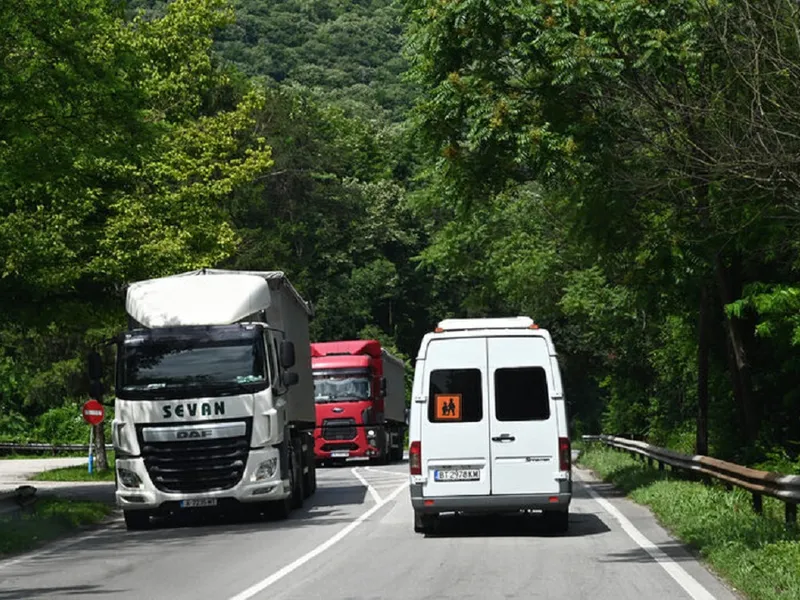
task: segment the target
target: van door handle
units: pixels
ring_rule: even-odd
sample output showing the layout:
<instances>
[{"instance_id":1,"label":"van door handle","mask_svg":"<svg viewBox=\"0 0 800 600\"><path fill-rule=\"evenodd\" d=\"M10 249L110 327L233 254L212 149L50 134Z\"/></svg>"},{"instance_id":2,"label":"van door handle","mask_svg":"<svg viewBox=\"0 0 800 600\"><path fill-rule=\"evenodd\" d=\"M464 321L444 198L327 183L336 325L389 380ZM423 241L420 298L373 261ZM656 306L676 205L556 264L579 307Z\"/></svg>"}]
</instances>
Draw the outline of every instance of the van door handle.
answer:
<instances>
[{"instance_id":1,"label":"van door handle","mask_svg":"<svg viewBox=\"0 0 800 600\"><path fill-rule=\"evenodd\" d=\"M510 435L506 433L504 433L499 436L495 437L492 437L492 441L497 442L511 442L515 441L515 437Z\"/></svg>"}]
</instances>

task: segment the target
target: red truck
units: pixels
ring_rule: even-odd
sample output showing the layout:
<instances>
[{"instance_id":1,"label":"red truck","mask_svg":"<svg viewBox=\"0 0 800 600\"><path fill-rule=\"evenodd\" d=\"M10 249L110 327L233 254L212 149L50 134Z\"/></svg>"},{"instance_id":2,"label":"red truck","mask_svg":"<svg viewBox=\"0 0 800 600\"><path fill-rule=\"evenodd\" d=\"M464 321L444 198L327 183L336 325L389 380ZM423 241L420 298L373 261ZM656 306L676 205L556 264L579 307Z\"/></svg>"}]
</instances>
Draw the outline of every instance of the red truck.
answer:
<instances>
[{"instance_id":1,"label":"red truck","mask_svg":"<svg viewBox=\"0 0 800 600\"><path fill-rule=\"evenodd\" d=\"M382 464L402 460L407 422L405 391L405 365L401 360L391 354L376 340L349 340L311 343L311 353L316 405L315 452L317 463L342 462L348 458L365 457Z\"/></svg>"}]
</instances>

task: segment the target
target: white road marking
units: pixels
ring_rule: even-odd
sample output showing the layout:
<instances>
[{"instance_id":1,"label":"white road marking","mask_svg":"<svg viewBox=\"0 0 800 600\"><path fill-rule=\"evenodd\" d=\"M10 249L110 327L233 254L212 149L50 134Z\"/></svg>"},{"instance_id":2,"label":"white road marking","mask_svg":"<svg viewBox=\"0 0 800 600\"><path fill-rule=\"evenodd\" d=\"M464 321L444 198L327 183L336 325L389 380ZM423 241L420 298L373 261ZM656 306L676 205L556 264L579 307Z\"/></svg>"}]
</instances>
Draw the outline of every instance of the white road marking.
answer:
<instances>
[{"instance_id":1,"label":"white road marking","mask_svg":"<svg viewBox=\"0 0 800 600\"><path fill-rule=\"evenodd\" d=\"M230 598L230 600L248 600L291 573L331 547L344 538L386 504L392 500L408 486L407 481L397 488L388 496L370 509L326 541L314 549L273 574L240 593Z\"/></svg>"},{"instance_id":2,"label":"white road marking","mask_svg":"<svg viewBox=\"0 0 800 600\"><path fill-rule=\"evenodd\" d=\"M623 530L636 544L644 550L682 587L693 600L715 600L715 597L706 588L675 562L662 550L641 533L622 513L607 500L601 496L587 485L583 486L595 501L612 517L619 522ZM581 481L586 482L580 474L576 473Z\"/></svg>"},{"instance_id":3,"label":"white road marking","mask_svg":"<svg viewBox=\"0 0 800 600\"><path fill-rule=\"evenodd\" d=\"M381 498L377 491L358 471L356 466L356 468L351 469L351 471L356 478L365 486L372 497L376 504L381 504Z\"/></svg>"},{"instance_id":4,"label":"white road marking","mask_svg":"<svg viewBox=\"0 0 800 600\"><path fill-rule=\"evenodd\" d=\"M369 466L364 469L371 472L383 474L390 475L401 478L408 478L408 472L399 472L387 470L379 468L374 468Z\"/></svg>"}]
</instances>

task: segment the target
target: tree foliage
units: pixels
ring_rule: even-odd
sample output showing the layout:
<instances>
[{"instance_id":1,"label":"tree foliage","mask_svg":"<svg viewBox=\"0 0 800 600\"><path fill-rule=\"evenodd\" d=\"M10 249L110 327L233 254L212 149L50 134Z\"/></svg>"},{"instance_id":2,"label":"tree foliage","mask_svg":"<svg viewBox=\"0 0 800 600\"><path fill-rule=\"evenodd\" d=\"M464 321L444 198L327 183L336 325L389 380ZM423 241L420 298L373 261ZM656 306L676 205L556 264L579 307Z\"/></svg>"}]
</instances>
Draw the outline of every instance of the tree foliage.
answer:
<instances>
[{"instance_id":1,"label":"tree foliage","mask_svg":"<svg viewBox=\"0 0 800 600\"><path fill-rule=\"evenodd\" d=\"M86 395L81 359L86 348L122 326L122 285L132 280L203 266L283 270L318 310L311 329L314 339L376 337L411 363L421 336L443 317L529 314L553 332L562 362L574 433L603 431L647 437L657 443L749 461L764 459L775 446L792 460L798 449L796 372L799 340L798 221L800 102L792 84L800 73L800 8L783 0L608 0L531 2L488 0L325 0L321 2L225 0L86 0L57 4L28 0L0 9L0 132L0 409L0 436L55 435L60 405Z\"/></svg>"},{"instance_id":2,"label":"tree foliage","mask_svg":"<svg viewBox=\"0 0 800 600\"><path fill-rule=\"evenodd\" d=\"M795 426L778 425L792 401L774 402L792 389L790 372L776 368L776 357L797 355L789 340L756 338L781 329L791 314L797 250L794 238L797 184L790 172L796 172L796 99L787 86L800 61L797 6L776 0L762 3L676 0L654 4L633 0L530 3L478 0L454 3L408 0L407 13L413 23L408 52L422 95L414 110L417 129L429 148L429 181L460 224L448 223L437 235L443 254L464 256L473 251L447 237L447 230L459 227L464 240L477 230L487 239L505 238L491 217L506 210L513 191L536 182L561 204L559 225L568 246L577 249L575 269L559 270L555 305L575 328L572 339L584 351L600 350L594 378L607 393L606 430L644 435L662 441L697 414L697 445L703 449L709 417L714 448L723 453L759 442L786 443L800 433ZM508 257L508 264L524 264L533 253ZM537 250L548 248L550 234L538 236ZM483 276L497 283L500 271L489 268ZM699 314L710 329L698 329ZM570 335L558 338L570 346Z\"/></svg>"}]
</instances>

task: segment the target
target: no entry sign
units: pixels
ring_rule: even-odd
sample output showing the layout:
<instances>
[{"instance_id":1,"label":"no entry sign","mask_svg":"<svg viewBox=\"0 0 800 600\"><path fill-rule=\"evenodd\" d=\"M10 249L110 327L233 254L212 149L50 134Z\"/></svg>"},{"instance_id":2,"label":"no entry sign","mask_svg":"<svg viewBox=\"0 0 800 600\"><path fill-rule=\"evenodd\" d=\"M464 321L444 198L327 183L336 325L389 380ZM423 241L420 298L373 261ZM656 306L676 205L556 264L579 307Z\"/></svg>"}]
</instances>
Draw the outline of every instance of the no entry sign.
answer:
<instances>
[{"instance_id":1,"label":"no entry sign","mask_svg":"<svg viewBox=\"0 0 800 600\"><path fill-rule=\"evenodd\" d=\"M100 423L104 420L104 413L105 413L103 405L96 400L91 399L83 405L82 414L84 420L91 425L96 425Z\"/></svg>"}]
</instances>

